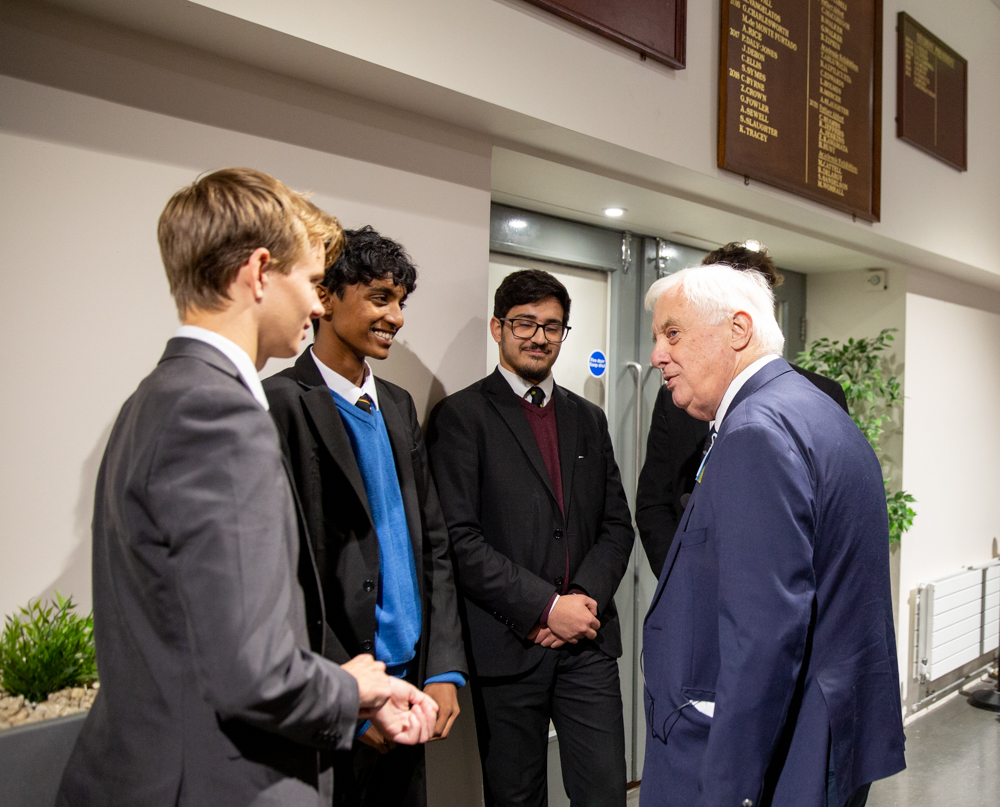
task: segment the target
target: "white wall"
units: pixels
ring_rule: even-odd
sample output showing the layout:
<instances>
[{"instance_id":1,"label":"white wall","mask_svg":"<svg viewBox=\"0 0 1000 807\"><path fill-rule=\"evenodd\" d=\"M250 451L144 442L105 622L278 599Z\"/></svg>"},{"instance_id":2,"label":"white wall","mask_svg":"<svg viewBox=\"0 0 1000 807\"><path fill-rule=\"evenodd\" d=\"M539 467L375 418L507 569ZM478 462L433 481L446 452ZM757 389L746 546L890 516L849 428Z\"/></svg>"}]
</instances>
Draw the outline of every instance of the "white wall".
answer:
<instances>
[{"instance_id":1,"label":"white wall","mask_svg":"<svg viewBox=\"0 0 1000 807\"><path fill-rule=\"evenodd\" d=\"M911 530L904 535L901 554L899 627L900 637L909 636L912 594L920 584L990 560L1000 532L1000 465L995 461L1000 452L1000 423L995 414L1000 411L1000 307L987 311L908 292L905 299L907 330L905 357L905 417L903 485L918 501L913 505L918 515ZM904 681L910 678L912 667L911 641L900 644ZM908 691L912 694L916 687L911 681Z\"/></svg>"}]
</instances>

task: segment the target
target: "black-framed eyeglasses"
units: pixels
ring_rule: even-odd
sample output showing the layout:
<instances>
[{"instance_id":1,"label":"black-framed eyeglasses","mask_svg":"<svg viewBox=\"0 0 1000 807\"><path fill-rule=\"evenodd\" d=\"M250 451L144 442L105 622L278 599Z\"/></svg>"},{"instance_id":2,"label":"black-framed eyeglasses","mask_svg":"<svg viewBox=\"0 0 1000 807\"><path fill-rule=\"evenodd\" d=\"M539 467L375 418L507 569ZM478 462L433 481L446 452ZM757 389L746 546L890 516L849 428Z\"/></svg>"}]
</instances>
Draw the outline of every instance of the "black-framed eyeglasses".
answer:
<instances>
[{"instance_id":1,"label":"black-framed eyeglasses","mask_svg":"<svg viewBox=\"0 0 1000 807\"><path fill-rule=\"evenodd\" d=\"M550 343L560 343L566 339L571 328L560 323L540 323L533 320L512 318L497 318L502 323L509 323L514 336L519 339L532 339L540 327L543 331L546 341Z\"/></svg>"}]
</instances>

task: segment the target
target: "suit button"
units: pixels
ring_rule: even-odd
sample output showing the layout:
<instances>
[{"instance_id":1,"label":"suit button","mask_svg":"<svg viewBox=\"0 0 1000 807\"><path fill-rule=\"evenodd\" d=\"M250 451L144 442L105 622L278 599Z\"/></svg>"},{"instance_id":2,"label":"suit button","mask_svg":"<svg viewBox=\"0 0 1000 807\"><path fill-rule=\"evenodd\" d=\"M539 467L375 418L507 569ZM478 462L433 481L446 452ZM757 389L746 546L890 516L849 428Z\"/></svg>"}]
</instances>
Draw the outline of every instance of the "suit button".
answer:
<instances>
[{"instance_id":1,"label":"suit button","mask_svg":"<svg viewBox=\"0 0 1000 807\"><path fill-rule=\"evenodd\" d=\"M754 802L750 799L744 799L741 804L741 807L753 807Z\"/></svg>"},{"instance_id":2,"label":"suit button","mask_svg":"<svg viewBox=\"0 0 1000 807\"><path fill-rule=\"evenodd\" d=\"M375 588L375 583L371 580L364 580L363 587L364 591L369 592L373 591Z\"/></svg>"},{"instance_id":3,"label":"suit button","mask_svg":"<svg viewBox=\"0 0 1000 807\"><path fill-rule=\"evenodd\" d=\"M366 639L361 644L362 649L366 651L371 651L373 647L373 643L372 640Z\"/></svg>"},{"instance_id":4,"label":"suit button","mask_svg":"<svg viewBox=\"0 0 1000 807\"><path fill-rule=\"evenodd\" d=\"M558 540L562 539L564 534L562 530L558 529L557 528L554 532L554 537L557 541Z\"/></svg>"},{"instance_id":5,"label":"suit button","mask_svg":"<svg viewBox=\"0 0 1000 807\"><path fill-rule=\"evenodd\" d=\"M558 576L554 578L554 583L557 587L561 587L563 585L564 579L562 576Z\"/></svg>"}]
</instances>

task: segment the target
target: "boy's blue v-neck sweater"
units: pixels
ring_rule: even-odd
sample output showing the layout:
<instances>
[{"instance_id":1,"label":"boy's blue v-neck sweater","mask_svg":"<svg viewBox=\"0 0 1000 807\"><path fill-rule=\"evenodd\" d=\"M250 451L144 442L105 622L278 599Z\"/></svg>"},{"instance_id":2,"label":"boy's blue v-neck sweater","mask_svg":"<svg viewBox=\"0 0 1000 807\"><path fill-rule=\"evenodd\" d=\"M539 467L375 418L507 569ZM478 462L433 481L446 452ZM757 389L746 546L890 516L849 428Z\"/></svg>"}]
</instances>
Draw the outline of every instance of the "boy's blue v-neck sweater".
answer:
<instances>
[{"instance_id":1,"label":"boy's blue v-neck sweater","mask_svg":"<svg viewBox=\"0 0 1000 807\"><path fill-rule=\"evenodd\" d=\"M422 616L415 562L402 497L390 442L381 411L367 413L331 390L349 438L363 481L379 545L379 577L376 610L375 657L386 664L388 673L407 664L415 657L415 649L420 637Z\"/></svg>"}]
</instances>

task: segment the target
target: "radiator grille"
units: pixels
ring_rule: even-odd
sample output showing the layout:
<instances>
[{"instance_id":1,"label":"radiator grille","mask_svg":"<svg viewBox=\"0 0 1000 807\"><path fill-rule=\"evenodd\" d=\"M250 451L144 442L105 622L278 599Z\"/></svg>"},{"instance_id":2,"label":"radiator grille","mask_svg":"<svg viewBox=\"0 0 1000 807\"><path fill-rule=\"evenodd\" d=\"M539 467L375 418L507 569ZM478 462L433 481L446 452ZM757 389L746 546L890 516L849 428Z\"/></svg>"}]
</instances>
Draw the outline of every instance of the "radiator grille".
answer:
<instances>
[{"instance_id":1,"label":"radiator grille","mask_svg":"<svg viewBox=\"0 0 1000 807\"><path fill-rule=\"evenodd\" d=\"M925 681L932 681L964 665L997 648L1000 625L1000 560L973 568L918 586L917 625L917 659L915 675Z\"/></svg>"}]
</instances>

